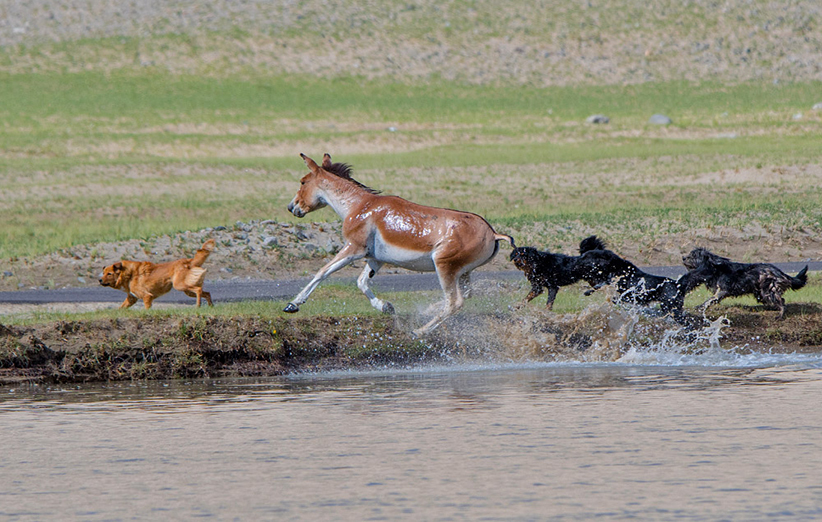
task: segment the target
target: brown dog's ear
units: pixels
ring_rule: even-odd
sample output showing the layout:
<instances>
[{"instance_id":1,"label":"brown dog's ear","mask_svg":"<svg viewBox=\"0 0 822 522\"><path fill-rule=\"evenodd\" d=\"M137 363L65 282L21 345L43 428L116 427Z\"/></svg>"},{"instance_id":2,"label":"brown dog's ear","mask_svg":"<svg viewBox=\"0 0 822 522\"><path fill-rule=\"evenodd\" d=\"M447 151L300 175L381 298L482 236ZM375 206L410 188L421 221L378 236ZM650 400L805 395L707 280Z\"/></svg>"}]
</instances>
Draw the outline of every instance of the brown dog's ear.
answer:
<instances>
[{"instance_id":1,"label":"brown dog's ear","mask_svg":"<svg viewBox=\"0 0 822 522\"><path fill-rule=\"evenodd\" d=\"M324 152L322 166L324 168L328 168L332 166L331 158L330 154Z\"/></svg>"},{"instance_id":2,"label":"brown dog's ear","mask_svg":"<svg viewBox=\"0 0 822 522\"><path fill-rule=\"evenodd\" d=\"M313 172L317 172L320 168L316 163L316 162L304 154L300 153L301 158L303 159L307 167Z\"/></svg>"},{"instance_id":3,"label":"brown dog's ear","mask_svg":"<svg viewBox=\"0 0 822 522\"><path fill-rule=\"evenodd\" d=\"M112 269L116 272L122 271L124 268L122 262L118 262L112 265Z\"/></svg>"}]
</instances>

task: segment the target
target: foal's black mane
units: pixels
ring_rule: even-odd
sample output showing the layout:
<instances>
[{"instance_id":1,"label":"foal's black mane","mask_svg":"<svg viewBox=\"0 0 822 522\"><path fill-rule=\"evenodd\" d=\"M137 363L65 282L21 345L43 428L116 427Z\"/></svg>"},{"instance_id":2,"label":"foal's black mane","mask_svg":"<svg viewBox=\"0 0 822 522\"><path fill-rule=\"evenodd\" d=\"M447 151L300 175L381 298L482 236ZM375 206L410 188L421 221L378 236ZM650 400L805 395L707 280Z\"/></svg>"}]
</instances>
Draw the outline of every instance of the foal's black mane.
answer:
<instances>
[{"instance_id":1,"label":"foal's black mane","mask_svg":"<svg viewBox=\"0 0 822 522\"><path fill-rule=\"evenodd\" d=\"M349 164L343 163L334 163L328 166L323 167L323 169L341 178L349 181L361 188L372 194L378 194L381 192L367 186L352 178L351 175L352 168Z\"/></svg>"}]
</instances>

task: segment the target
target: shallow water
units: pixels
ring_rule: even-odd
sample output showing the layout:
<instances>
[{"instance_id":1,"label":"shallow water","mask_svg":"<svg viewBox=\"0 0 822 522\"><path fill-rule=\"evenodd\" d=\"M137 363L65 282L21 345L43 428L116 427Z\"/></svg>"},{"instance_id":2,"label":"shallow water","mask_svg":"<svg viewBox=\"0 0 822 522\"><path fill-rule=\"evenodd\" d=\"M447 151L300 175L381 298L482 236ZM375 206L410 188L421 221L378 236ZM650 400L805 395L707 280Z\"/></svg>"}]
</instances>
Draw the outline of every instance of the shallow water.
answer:
<instances>
[{"instance_id":1,"label":"shallow water","mask_svg":"<svg viewBox=\"0 0 822 522\"><path fill-rule=\"evenodd\" d=\"M542 364L441 367L416 370L303 375L289 378L0 389L0 516L10 519L105 519L210 517L220 519L557 519L747 520L769 518L822 519L822 357L797 355L731 356L720 365L672 364Z\"/></svg>"}]
</instances>

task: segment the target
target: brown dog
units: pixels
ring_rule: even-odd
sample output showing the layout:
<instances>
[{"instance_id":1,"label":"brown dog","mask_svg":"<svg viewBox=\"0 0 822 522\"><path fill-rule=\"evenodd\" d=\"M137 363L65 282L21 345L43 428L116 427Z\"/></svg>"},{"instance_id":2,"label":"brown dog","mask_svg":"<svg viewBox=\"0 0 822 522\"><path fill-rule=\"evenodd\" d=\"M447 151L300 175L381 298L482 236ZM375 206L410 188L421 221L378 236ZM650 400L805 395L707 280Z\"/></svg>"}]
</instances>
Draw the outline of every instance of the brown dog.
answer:
<instances>
[{"instance_id":1,"label":"brown dog","mask_svg":"<svg viewBox=\"0 0 822 522\"><path fill-rule=\"evenodd\" d=\"M202 289L206 269L201 267L215 247L215 241L209 238L191 259L183 259L157 264L146 262L125 260L106 267L99 281L101 285L119 289L129 294L119 308L126 308L135 304L138 299L142 299L146 309L150 308L154 299L167 293L173 288L197 299L196 306L200 306L202 296L206 299L209 306L213 306L210 294Z\"/></svg>"}]
</instances>

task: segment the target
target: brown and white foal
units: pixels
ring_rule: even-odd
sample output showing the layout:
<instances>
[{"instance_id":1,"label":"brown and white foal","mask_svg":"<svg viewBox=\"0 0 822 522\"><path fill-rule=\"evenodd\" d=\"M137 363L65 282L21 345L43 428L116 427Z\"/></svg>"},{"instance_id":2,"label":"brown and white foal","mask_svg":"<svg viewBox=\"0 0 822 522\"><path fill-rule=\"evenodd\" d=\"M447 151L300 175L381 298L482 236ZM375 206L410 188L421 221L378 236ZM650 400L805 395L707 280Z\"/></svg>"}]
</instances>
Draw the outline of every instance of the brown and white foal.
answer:
<instances>
[{"instance_id":1,"label":"brown and white foal","mask_svg":"<svg viewBox=\"0 0 822 522\"><path fill-rule=\"evenodd\" d=\"M420 272L436 272L445 297L445 307L422 327L413 332L418 335L428 332L461 307L464 301L461 289L467 287L472 270L490 261L497 252L499 240L507 240L514 246L511 236L496 233L486 220L473 213L419 205L395 196L382 195L351 178L349 165L331 162L331 157L325 153L321 167L310 158L301 154L310 172L301 179L301 187L287 208L297 217L329 205L343 220L342 234L346 243L338 254L318 272L308 284L285 308L284 312L295 313L320 283L332 273L357 260L365 258L367 265L358 279L358 286L376 309L386 313L394 313L392 305L376 297L369 286L369 281L385 263Z\"/></svg>"}]
</instances>

